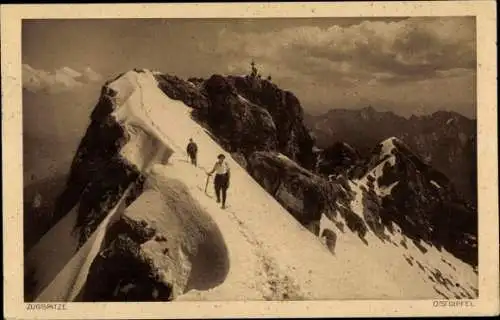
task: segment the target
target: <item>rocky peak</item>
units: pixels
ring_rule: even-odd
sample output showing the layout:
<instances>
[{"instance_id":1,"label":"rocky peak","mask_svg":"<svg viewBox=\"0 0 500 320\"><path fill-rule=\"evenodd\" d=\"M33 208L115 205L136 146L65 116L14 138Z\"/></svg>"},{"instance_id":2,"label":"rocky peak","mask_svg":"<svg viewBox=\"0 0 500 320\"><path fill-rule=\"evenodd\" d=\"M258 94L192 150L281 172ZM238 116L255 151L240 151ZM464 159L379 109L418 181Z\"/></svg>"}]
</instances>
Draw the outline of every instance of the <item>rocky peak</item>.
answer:
<instances>
[{"instance_id":1,"label":"rocky peak","mask_svg":"<svg viewBox=\"0 0 500 320\"><path fill-rule=\"evenodd\" d=\"M356 164L360 161L360 156L357 150L348 144L344 142L337 142L330 146L321 150L318 155L317 171L321 174L326 176L339 173L344 172Z\"/></svg>"},{"instance_id":2,"label":"rocky peak","mask_svg":"<svg viewBox=\"0 0 500 320\"><path fill-rule=\"evenodd\" d=\"M477 237L477 216L474 211L455 190L454 186L444 174L428 165L405 144L399 139L392 137L378 144L373 150L371 158L367 162L365 174L358 182L370 193L374 194L381 198L383 207L382 214L399 225L406 234L416 241L422 241L433 244L439 247L444 247L462 259L472 264L477 263L477 253L474 246L469 239ZM454 226L452 231L445 225L452 220Z\"/></svg>"},{"instance_id":3,"label":"rocky peak","mask_svg":"<svg viewBox=\"0 0 500 320\"><path fill-rule=\"evenodd\" d=\"M376 179L380 179L381 183L386 184L390 184L401 178L412 180L419 179L423 177L427 180L436 182L442 185L446 189L451 191L453 187L447 177L427 164L417 155L402 141L394 136L381 142L373 149L371 157L366 165L367 174L373 174Z\"/></svg>"}]
</instances>

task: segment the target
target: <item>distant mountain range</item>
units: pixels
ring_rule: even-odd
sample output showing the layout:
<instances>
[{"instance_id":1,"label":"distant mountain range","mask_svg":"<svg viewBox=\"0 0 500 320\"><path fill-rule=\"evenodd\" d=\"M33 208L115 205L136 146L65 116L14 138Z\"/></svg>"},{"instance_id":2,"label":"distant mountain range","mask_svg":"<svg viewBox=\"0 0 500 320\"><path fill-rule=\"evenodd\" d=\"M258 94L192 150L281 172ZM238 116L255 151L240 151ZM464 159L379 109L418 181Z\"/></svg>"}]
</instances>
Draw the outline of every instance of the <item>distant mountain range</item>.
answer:
<instances>
[{"instance_id":1,"label":"distant mountain range","mask_svg":"<svg viewBox=\"0 0 500 320\"><path fill-rule=\"evenodd\" d=\"M379 142L394 136L400 139L428 164L440 171L450 178L459 193L471 204L475 206L477 201L476 137L476 121L465 117L455 112L445 111L439 111L429 115L406 118L397 115L391 112L380 112L371 107L367 107L359 110L333 109L322 115L304 115L304 123L310 129L316 140L317 146L321 148L331 147L337 143L347 143L363 156L368 156L373 147Z\"/></svg>"}]
</instances>

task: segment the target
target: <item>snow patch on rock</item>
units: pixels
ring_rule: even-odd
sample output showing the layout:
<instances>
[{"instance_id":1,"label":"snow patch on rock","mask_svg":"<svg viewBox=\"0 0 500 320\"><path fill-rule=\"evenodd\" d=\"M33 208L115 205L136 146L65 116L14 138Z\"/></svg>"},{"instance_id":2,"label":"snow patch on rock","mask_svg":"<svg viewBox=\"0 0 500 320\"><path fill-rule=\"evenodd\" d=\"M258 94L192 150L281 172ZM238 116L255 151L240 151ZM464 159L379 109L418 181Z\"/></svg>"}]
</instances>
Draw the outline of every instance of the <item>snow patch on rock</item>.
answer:
<instances>
[{"instance_id":1,"label":"snow patch on rock","mask_svg":"<svg viewBox=\"0 0 500 320\"><path fill-rule=\"evenodd\" d=\"M437 189L441 189L441 186L433 180L430 181L432 185L436 187Z\"/></svg>"}]
</instances>

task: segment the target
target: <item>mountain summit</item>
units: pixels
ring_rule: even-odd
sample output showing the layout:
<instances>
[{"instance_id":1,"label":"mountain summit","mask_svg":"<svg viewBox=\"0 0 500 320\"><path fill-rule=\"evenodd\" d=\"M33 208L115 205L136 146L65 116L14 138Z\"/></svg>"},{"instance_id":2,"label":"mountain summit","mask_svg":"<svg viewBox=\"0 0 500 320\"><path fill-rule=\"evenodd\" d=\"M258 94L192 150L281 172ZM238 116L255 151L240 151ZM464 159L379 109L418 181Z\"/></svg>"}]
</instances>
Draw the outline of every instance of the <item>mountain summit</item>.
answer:
<instances>
[{"instance_id":1,"label":"mountain summit","mask_svg":"<svg viewBox=\"0 0 500 320\"><path fill-rule=\"evenodd\" d=\"M383 213L389 216L392 221L396 222L409 237L431 243L439 248L444 247L457 256L472 264L477 265L477 215L472 207L468 206L457 193L451 181L442 173L436 170L427 164L410 150L399 138L391 137L378 144L374 149L366 167L367 171L360 182L368 188L369 192L375 193L382 201Z\"/></svg>"},{"instance_id":2,"label":"mountain summit","mask_svg":"<svg viewBox=\"0 0 500 320\"><path fill-rule=\"evenodd\" d=\"M442 196L432 181L445 191L442 197L450 197L445 179L423 164L397 139L384 140L356 177L337 175L329 180L313 171L316 160L313 150L314 142L302 123L302 108L297 98L268 81L249 76L241 77L215 75L208 79L183 80L170 75L137 69L125 73L104 85L98 102L91 115L91 121L75 155L65 188L55 204L55 224L25 256L25 300L39 301L285 300L477 298L477 276L473 264L460 256L442 239L444 224L434 223L437 210L429 213L431 195ZM205 193L208 172L220 153L226 154L231 171L228 208L222 211L215 202L211 188ZM184 149L189 138L193 138L199 146L198 168L188 163ZM429 188L433 188L425 198L412 199ZM465 234L460 226L453 232Z\"/></svg>"}]
</instances>

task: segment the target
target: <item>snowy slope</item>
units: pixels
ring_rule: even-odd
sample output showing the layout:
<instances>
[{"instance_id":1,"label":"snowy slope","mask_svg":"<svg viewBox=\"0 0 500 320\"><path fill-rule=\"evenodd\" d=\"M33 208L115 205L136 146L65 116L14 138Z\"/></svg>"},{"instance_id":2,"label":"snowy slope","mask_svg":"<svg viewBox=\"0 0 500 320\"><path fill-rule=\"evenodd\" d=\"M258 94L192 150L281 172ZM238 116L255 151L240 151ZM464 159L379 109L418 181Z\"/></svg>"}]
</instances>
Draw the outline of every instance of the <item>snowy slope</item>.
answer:
<instances>
[{"instance_id":1,"label":"snowy slope","mask_svg":"<svg viewBox=\"0 0 500 320\"><path fill-rule=\"evenodd\" d=\"M75 253L78 245L78 239L71 232L76 222L77 212L76 207L56 224L30 251L25 260L25 270L29 270L33 272L32 278L36 279L36 284L33 293L36 296L40 294L43 289L51 283L54 278L67 264L71 259ZM59 243L64 244L63 246L57 245Z\"/></svg>"},{"instance_id":2,"label":"snowy slope","mask_svg":"<svg viewBox=\"0 0 500 320\"><path fill-rule=\"evenodd\" d=\"M360 246L362 242L358 236L352 233L346 228L342 228L343 232L337 232L335 255L338 259L349 261L360 257L373 256L374 260L383 264L382 272L389 274L396 282L401 284L401 289L410 289L412 293L402 294L400 298L427 299L431 297L446 298L472 298L477 297L477 290L478 282L477 275L471 266L458 259L443 249L439 250L424 243L416 244L404 235L401 230L396 224L392 223L393 232L386 234L386 238L382 239L371 232L367 232L364 238L364 244ZM362 181L353 181L348 183L355 194L354 200L349 204L351 210L366 221L364 213L364 193L361 187L367 188ZM346 225L345 220L340 215L330 219L323 215L321 222L320 235L327 229L340 231L338 225ZM428 295L431 289L435 294ZM367 263L362 259L360 263ZM370 271L372 275L377 274Z\"/></svg>"},{"instance_id":3,"label":"snowy slope","mask_svg":"<svg viewBox=\"0 0 500 320\"><path fill-rule=\"evenodd\" d=\"M231 185L228 194L228 209L221 210L214 202L211 184L207 196L204 192L206 177L204 171L210 170L218 154L225 151L214 142L203 128L191 119L191 109L181 102L168 98L158 87L153 73L146 70L142 72L130 71L107 86L117 92L113 116L127 131L129 139L119 154L146 176L149 188L126 210L121 200L87 242L55 276L52 264L35 264L40 274L46 274L43 282L46 287L37 301L78 300L78 294L84 287L90 264L98 252L109 223L120 215L143 219L160 233L168 234L173 240L170 249L176 248L175 259L160 253L163 249L154 239L141 244L142 252L157 268L166 272L165 281L174 281L174 296L177 300L310 299L399 299L436 298L455 295L472 296L477 283L472 268L449 255L430 248L425 256L409 242L407 250L368 236L368 246L347 229L341 233L328 217L323 217L321 229L329 229L338 235L334 255L311 233L303 227L276 201L264 190L230 156L228 160L232 170ZM208 259L197 260L191 249L182 247L189 243L202 249L203 237L199 236L200 230L218 239L215 243L228 252L215 261ZM199 167L195 168L188 163L184 150L186 142L191 136L199 145ZM55 244L49 233L33 251L32 256L40 257ZM427 268L440 270L455 287L443 280L429 280ZM227 263L223 259L228 259L228 271L216 279L209 279L216 270ZM170 201L162 201L176 190L187 190ZM363 205L362 199L358 196L351 204L353 210ZM405 238L396 231L393 241ZM196 206L194 210L182 210L182 206ZM191 274L195 269L199 274L195 281ZM416 263L410 264L405 260L405 256ZM175 211L174 201L182 215ZM212 284L203 283L204 278ZM363 196L360 189L356 194Z\"/></svg>"},{"instance_id":4,"label":"snowy slope","mask_svg":"<svg viewBox=\"0 0 500 320\"><path fill-rule=\"evenodd\" d=\"M108 227L113 220L117 219L116 215L121 213L126 193L116 207L112 209L105 219L85 244L77 251L78 240L71 235L70 241L66 243L60 241L68 238L62 237L57 239L61 247L73 250L74 254L64 267L36 299L37 302L58 301L74 301L80 292L86 281L90 266L100 249ZM59 255L60 251L58 249L53 259L45 261L45 266L52 266L52 260L64 261L67 256ZM69 229L69 224L63 224L58 228L62 232ZM37 251L41 251L48 246L45 242L45 245L35 247Z\"/></svg>"}]
</instances>

